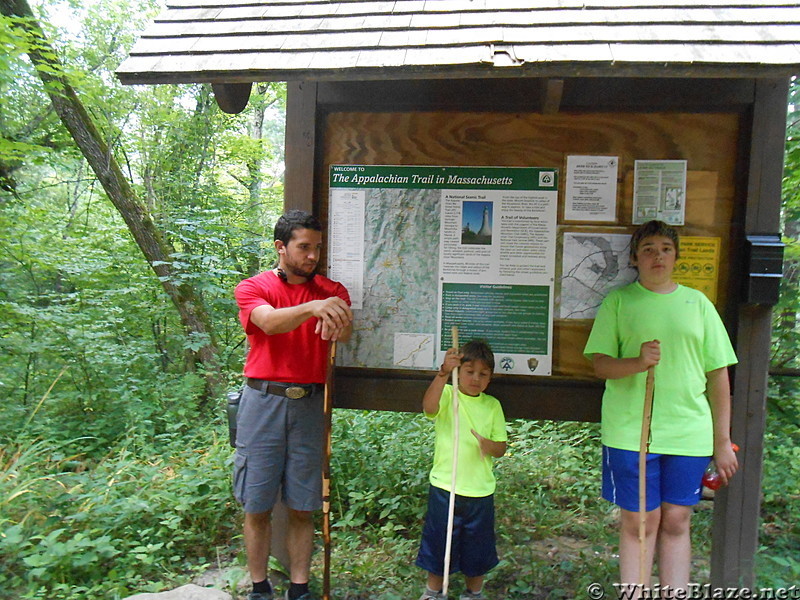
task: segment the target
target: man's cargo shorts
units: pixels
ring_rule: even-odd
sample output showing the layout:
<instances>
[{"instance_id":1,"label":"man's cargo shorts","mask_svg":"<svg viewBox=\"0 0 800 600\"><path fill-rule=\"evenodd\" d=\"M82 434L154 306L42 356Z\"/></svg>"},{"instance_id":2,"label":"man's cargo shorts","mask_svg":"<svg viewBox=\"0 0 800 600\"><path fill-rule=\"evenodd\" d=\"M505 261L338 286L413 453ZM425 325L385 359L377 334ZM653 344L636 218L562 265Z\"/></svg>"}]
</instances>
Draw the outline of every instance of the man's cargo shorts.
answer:
<instances>
[{"instance_id":1,"label":"man's cargo shorts","mask_svg":"<svg viewBox=\"0 0 800 600\"><path fill-rule=\"evenodd\" d=\"M315 385L312 395L297 399L261 392L245 385L237 417L237 436L233 475L234 496L247 513L259 513L271 510L277 500L278 489L282 489L282 499L289 508L300 511L312 511L321 508L321 480L323 433L323 386Z\"/></svg>"}]
</instances>

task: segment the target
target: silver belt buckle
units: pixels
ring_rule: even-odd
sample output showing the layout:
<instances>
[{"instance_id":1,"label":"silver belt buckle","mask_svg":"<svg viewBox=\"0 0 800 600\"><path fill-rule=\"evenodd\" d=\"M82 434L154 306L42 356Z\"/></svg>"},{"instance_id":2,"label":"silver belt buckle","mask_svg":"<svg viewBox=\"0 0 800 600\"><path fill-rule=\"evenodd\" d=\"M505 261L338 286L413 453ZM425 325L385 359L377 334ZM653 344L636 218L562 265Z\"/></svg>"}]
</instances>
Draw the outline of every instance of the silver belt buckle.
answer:
<instances>
[{"instance_id":1,"label":"silver belt buckle","mask_svg":"<svg viewBox=\"0 0 800 600\"><path fill-rule=\"evenodd\" d=\"M294 386L285 388L285 394L287 398L294 399L299 399L305 397L307 393L303 387Z\"/></svg>"}]
</instances>

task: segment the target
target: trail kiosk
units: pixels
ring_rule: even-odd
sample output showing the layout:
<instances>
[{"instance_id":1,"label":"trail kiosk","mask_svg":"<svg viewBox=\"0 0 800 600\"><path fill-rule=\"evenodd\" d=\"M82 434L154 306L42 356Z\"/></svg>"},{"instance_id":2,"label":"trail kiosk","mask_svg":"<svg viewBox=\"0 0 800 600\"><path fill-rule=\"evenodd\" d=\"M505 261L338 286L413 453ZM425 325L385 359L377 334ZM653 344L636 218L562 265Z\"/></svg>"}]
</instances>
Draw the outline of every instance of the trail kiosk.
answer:
<instances>
[{"instance_id":1,"label":"trail kiosk","mask_svg":"<svg viewBox=\"0 0 800 600\"><path fill-rule=\"evenodd\" d=\"M347 366L337 369L337 406L415 411L446 336L442 334L447 314L467 314L473 300L489 319L518 292L514 281L506 286L501 274L521 274L522 288L518 307L538 306L540 347L529 359L504 362L512 374L528 367L532 373L498 375L492 385L510 417L598 421L602 389L581 352L592 323L592 296L625 277L625 240L640 220L657 216L679 225L687 260L678 265L687 284L703 288L715 303L734 342L740 362L733 371L733 438L740 446L740 473L715 500L712 585L751 586L757 540L771 309L776 300L782 260L779 217L788 82L800 69L800 1L674 0L364 0L168 0L166 9L144 33L117 72L123 84L210 82L221 109L235 113L245 108L253 81L288 81L285 206L310 210L331 223L331 242L346 241L328 249L331 265L347 260L351 244L364 250L351 264L363 289L363 327ZM411 304L434 321L427 331L412 330ZM512 191L499 182L524 173L536 180ZM435 344L423 360L401 369L402 361ZM396 318L406 319L407 330L386 331ZM508 332L515 330L513 315L503 314Z\"/></svg>"}]
</instances>

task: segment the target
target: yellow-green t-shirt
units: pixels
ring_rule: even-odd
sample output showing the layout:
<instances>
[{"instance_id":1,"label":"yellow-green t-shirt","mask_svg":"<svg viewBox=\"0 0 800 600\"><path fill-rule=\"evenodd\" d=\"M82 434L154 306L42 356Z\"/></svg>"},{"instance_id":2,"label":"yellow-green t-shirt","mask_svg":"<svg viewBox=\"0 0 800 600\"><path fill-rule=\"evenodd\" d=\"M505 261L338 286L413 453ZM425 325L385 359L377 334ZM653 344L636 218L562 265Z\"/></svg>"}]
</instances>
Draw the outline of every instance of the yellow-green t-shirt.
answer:
<instances>
[{"instance_id":1,"label":"yellow-green t-shirt","mask_svg":"<svg viewBox=\"0 0 800 600\"><path fill-rule=\"evenodd\" d=\"M497 442L507 442L506 423L500 402L494 397L484 393L474 398L459 392L459 448L456 484L456 494L469 497L484 497L495 493L496 481L492 468L494 458L488 455L482 457L477 439L469 430L474 429L484 437ZM452 408L453 390L452 385L446 384L440 400L438 413L426 416L435 420L435 439L434 460L430 475L430 484L449 492L451 488L451 475L453 455L453 443L454 417Z\"/></svg>"},{"instance_id":2,"label":"yellow-green t-shirt","mask_svg":"<svg viewBox=\"0 0 800 600\"><path fill-rule=\"evenodd\" d=\"M713 452L713 425L710 407L706 394L706 373L737 363L736 357L723 324L715 308L702 292L680 285L670 294L655 293L636 282L609 293L600 307L584 351L588 359L597 353L617 358L638 357L642 342L658 339L661 345L661 359L655 370L655 380L650 449L652 453L692 456L710 456ZM638 451L639 447L645 390L646 372L606 382L602 408L601 435L603 445L620 449Z\"/></svg>"}]
</instances>

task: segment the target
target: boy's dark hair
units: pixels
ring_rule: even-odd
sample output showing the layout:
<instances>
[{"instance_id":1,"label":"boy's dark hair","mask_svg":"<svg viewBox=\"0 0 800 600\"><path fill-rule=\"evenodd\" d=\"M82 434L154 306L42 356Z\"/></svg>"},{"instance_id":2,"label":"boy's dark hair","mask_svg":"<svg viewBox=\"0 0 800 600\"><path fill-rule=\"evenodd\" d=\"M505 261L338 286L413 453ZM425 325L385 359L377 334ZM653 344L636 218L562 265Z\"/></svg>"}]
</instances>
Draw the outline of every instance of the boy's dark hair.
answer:
<instances>
[{"instance_id":1,"label":"boy's dark hair","mask_svg":"<svg viewBox=\"0 0 800 600\"><path fill-rule=\"evenodd\" d=\"M487 364L493 373L495 366L494 354L486 340L478 339L466 343L462 346L461 351L463 355L461 361L462 364L469 361L480 360Z\"/></svg>"},{"instance_id":2,"label":"boy's dark hair","mask_svg":"<svg viewBox=\"0 0 800 600\"><path fill-rule=\"evenodd\" d=\"M292 238L295 229L309 229L317 231L322 231L322 226L318 219L309 213L301 210L294 209L287 212L277 220L274 230L274 241L280 240L287 245Z\"/></svg>"},{"instance_id":3,"label":"boy's dark hair","mask_svg":"<svg viewBox=\"0 0 800 600\"><path fill-rule=\"evenodd\" d=\"M676 259L680 258L679 235L675 228L660 220L652 220L643 224L636 230L632 236L630 246L630 255L631 259L635 260L638 247L642 240L648 237L655 236L661 236L669 238L674 243L675 249Z\"/></svg>"}]
</instances>

